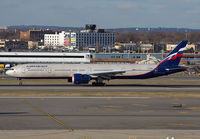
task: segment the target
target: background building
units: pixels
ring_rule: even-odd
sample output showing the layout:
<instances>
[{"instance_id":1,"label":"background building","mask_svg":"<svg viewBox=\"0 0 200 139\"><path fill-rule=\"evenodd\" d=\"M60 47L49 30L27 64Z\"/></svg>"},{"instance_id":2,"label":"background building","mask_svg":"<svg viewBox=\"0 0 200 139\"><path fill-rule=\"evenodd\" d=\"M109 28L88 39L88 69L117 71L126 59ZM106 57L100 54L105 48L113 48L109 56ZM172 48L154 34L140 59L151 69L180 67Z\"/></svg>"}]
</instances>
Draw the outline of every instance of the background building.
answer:
<instances>
[{"instance_id":1,"label":"background building","mask_svg":"<svg viewBox=\"0 0 200 139\"><path fill-rule=\"evenodd\" d=\"M63 46L64 48L65 44L65 37L67 34L71 34L70 33L63 31L61 33L57 33L57 32L54 34L45 34L44 37L44 45L47 46Z\"/></svg>"},{"instance_id":2,"label":"background building","mask_svg":"<svg viewBox=\"0 0 200 139\"><path fill-rule=\"evenodd\" d=\"M0 41L0 48L5 47L5 41Z\"/></svg>"},{"instance_id":3,"label":"background building","mask_svg":"<svg viewBox=\"0 0 200 139\"><path fill-rule=\"evenodd\" d=\"M5 44L6 49L9 51L21 51L28 50L28 42L22 41L6 41Z\"/></svg>"},{"instance_id":4,"label":"background building","mask_svg":"<svg viewBox=\"0 0 200 139\"><path fill-rule=\"evenodd\" d=\"M89 63L90 61L90 53L61 53L39 52L1 52L0 55L0 63L5 64L19 64L36 63ZM0 67L1 69L1 64Z\"/></svg>"},{"instance_id":5,"label":"background building","mask_svg":"<svg viewBox=\"0 0 200 139\"><path fill-rule=\"evenodd\" d=\"M34 49L38 48L38 42L30 41L28 41L28 49Z\"/></svg>"},{"instance_id":6,"label":"background building","mask_svg":"<svg viewBox=\"0 0 200 139\"><path fill-rule=\"evenodd\" d=\"M42 41L43 43L44 38L44 34L51 34L56 32L49 30L30 30L26 32L20 32L20 41L26 41L26 42L30 41L34 41L41 42Z\"/></svg>"},{"instance_id":7,"label":"background building","mask_svg":"<svg viewBox=\"0 0 200 139\"><path fill-rule=\"evenodd\" d=\"M0 27L0 32L5 32L3 31L7 30L7 27Z\"/></svg>"},{"instance_id":8,"label":"background building","mask_svg":"<svg viewBox=\"0 0 200 139\"><path fill-rule=\"evenodd\" d=\"M166 50L168 51L172 51L178 44L166 44ZM186 46L186 50L191 49L193 49L195 52L196 48L195 44L187 44Z\"/></svg>"},{"instance_id":9,"label":"background building","mask_svg":"<svg viewBox=\"0 0 200 139\"><path fill-rule=\"evenodd\" d=\"M114 48L116 52L117 51L124 53L131 53L136 52L138 48L137 49L137 44L133 42L128 42L130 43L116 43Z\"/></svg>"},{"instance_id":10,"label":"background building","mask_svg":"<svg viewBox=\"0 0 200 139\"><path fill-rule=\"evenodd\" d=\"M76 47L81 48L81 47L85 48L90 47L96 47L98 50L98 47L103 48L101 49L108 50L115 46L115 34L111 32L105 32L105 30L103 29L96 29L96 25L86 25L85 30L82 31L75 34L75 33L71 35L72 39L71 40L72 44L76 44Z\"/></svg>"},{"instance_id":11,"label":"background building","mask_svg":"<svg viewBox=\"0 0 200 139\"><path fill-rule=\"evenodd\" d=\"M142 53L147 52L147 53L154 50L154 45L150 43L144 43L140 44L141 53L142 52L144 52Z\"/></svg>"},{"instance_id":12,"label":"background building","mask_svg":"<svg viewBox=\"0 0 200 139\"><path fill-rule=\"evenodd\" d=\"M111 32L105 32L104 29L96 29L96 25L86 25L85 30L83 30L79 32L68 32L62 31L61 33L49 34L45 34L44 37L44 45L47 46L65 46L65 48L73 50L74 49L79 50L77 49L81 50L85 48L93 47L98 49L100 47L101 49L108 50L112 48L114 46L115 42L115 34Z\"/></svg>"},{"instance_id":13,"label":"background building","mask_svg":"<svg viewBox=\"0 0 200 139\"><path fill-rule=\"evenodd\" d=\"M44 45L47 46L58 46L59 44L59 39L60 41L59 34L57 34L57 32L54 34L45 34L44 37Z\"/></svg>"}]
</instances>

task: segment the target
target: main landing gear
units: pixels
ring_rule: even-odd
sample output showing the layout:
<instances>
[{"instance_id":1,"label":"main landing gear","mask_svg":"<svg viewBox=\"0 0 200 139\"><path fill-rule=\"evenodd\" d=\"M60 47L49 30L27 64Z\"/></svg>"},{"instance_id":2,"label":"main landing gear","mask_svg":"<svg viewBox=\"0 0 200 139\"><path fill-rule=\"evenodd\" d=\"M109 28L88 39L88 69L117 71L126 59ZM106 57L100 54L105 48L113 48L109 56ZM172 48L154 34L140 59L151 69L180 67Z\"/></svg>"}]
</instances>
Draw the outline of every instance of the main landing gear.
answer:
<instances>
[{"instance_id":1,"label":"main landing gear","mask_svg":"<svg viewBox=\"0 0 200 139\"><path fill-rule=\"evenodd\" d=\"M92 85L95 86L106 86L106 83L104 83L102 78L97 78L95 82L92 82Z\"/></svg>"},{"instance_id":2,"label":"main landing gear","mask_svg":"<svg viewBox=\"0 0 200 139\"><path fill-rule=\"evenodd\" d=\"M92 81L92 85L95 86L106 86L106 83L100 82L101 83L93 82Z\"/></svg>"},{"instance_id":3,"label":"main landing gear","mask_svg":"<svg viewBox=\"0 0 200 139\"><path fill-rule=\"evenodd\" d=\"M19 77L17 80L19 81L19 85L21 86L22 85L22 81Z\"/></svg>"}]
</instances>

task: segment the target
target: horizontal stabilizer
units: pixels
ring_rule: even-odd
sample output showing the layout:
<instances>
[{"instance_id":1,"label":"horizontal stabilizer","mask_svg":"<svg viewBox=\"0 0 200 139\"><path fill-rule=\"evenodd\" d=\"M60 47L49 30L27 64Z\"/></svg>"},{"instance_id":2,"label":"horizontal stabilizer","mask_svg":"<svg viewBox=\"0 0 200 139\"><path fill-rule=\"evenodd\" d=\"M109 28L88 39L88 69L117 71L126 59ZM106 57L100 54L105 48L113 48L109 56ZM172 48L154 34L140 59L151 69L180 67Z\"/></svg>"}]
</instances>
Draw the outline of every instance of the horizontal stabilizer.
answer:
<instances>
[{"instance_id":1,"label":"horizontal stabilizer","mask_svg":"<svg viewBox=\"0 0 200 139\"><path fill-rule=\"evenodd\" d=\"M176 71L185 70L187 68L181 67L179 68L168 68L165 70L170 71Z\"/></svg>"}]
</instances>

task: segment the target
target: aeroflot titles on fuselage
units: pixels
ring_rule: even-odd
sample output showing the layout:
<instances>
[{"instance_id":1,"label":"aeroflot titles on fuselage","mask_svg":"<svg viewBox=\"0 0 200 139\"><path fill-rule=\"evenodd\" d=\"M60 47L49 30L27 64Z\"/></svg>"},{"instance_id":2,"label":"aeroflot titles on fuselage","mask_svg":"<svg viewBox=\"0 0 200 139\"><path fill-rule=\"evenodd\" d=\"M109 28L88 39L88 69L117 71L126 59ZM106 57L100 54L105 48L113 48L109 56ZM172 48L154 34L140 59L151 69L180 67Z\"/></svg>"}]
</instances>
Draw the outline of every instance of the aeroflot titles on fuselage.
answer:
<instances>
[{"instance_id":1,"label":"aeroflot titles on fuselage","mask_svg":"<svg viewBox=\"0 0 200 139\"><path fill-rule=\"evenodd\" d=\"M27 65L26 67L28 68L29 67L49 67L46 65Z\"/></svg>"}]
</instances>

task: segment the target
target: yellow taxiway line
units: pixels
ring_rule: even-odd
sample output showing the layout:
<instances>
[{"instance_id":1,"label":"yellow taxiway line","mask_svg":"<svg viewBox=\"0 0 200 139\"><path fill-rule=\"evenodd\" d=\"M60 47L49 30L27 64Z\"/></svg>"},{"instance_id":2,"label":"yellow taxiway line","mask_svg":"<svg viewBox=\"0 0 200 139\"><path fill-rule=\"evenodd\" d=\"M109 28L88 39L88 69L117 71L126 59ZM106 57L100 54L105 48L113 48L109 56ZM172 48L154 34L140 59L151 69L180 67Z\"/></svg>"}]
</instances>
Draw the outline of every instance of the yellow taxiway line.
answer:
<instances>
[{"instance_id":1,"label":"yellow taxiway line","mask_svg":"<svg viewBox=\"0 0 200 139\"><path fill-rule=\"evenodd\" d=\"M50 114L45 112L39 108L33 105L27 101L25 100L22 101L22 102L27 105L37 110L45 115L46 115L60 124L64 127L68 129L69 129L70 132L74 130L73 129L67 125L61 122L55 118L50 115Z\"/></svg>"}]
</instances>

